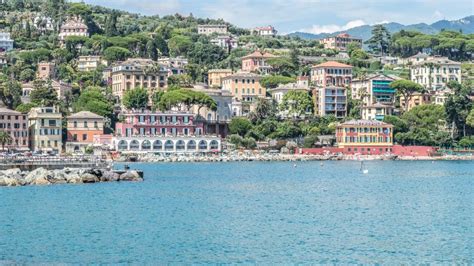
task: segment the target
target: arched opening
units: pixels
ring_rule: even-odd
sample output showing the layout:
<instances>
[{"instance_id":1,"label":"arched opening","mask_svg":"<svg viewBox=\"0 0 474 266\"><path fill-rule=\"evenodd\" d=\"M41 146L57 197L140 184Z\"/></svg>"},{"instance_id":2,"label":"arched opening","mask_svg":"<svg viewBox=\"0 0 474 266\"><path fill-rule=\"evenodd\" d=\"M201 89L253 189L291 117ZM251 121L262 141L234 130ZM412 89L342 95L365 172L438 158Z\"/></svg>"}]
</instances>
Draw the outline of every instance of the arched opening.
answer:
<instances>
[{"instance_id":1,"label":"arched opening","mask_svg":"<svg viewBox=\"0 0 474 266\"><path fill-rule=\"evenodd\" d=\"M167 140L165 143L165 151L173 151L174 147L174 145L172 141L171 140Z\"/></svg>"},{"instance_id":2,"label":"arched opening","mask_svg":"<svg viewBox=\"0 0 474 266\"><path fill-rule=\"evenodd\" d=\"M205 140L201 140L199 143L199 150L207 150L207 148L208 146L206 141Z\"/></svg>"},{"instance_id":3,"label":"arched opening","mask_svg":"<svg viewBox=\"0 0 474 266\"><path fill-rule=\"evenodd\" d=\"M142 146L142 150L150 150L151 148L151 142L148 140L144 140L142 143L141 148Z\"/></svg>"},{"instance_id":4,"label":"arched opening","mask_svg":"<svg viewBox=\"0 0 474 266\"><path fill-rule=\"evenodd\" d=\"M162 150L163 146L162 142L160 140L156 140L155 142L154 140L153 146L153 150Z\"/></svg>"},{"instance_id":5,"label":"arched opening","mask_svg":"<svg viewBox=\"0 0 474 266\"><path fill-rule=\"evenodd\" d=\"M196 142L194 140L190 140L187 144L187 148L188 152L190 150L196 150Z\"/></svg>"},{"instance_id":6,"label":"arched opening","mask_svg":"<svg viewBox=\"0 0 474 266\"><path fill-rule=\"evenodd\" d=\"M126 141L124 140L120 140L122 141L119 141L118 145L118 149L119 151L123 150L127 150L128 149L128 145Z\"/></svg>"},{"instance_id":7,"label":"arched opening","mask_svg":"<svg viewBox=\"0 0 474 266\"><path fill-rule=\"evenodd\" d=\"M75 146L74 148L74 152L78 152L80 149L80 147L79 146Z\"/></svg>"},{"instance_id":8,"label":"arched opening","mask_svg":"<svg viewBox=\"0 0 474 266\"><path fill-rule=\"evenodd\" d=\"M133 140L132 142L131 140L130 146L130 150L134 151L139 150L139 148L140 146L138 141L137 140Z\"/></svg>"},{"instance_id":9,"label":"arched opening","mask_svg":"<svg viewBox=\"0 0 474 266\"><path fill-rule=\"evenodd\" d=\"M213 139L210 143L210 149L213 150L218 150L219 146L218 141L214 140Z\"/></svg>"},{"instance_id":10,"label":"arched opening","mask_svg":"<svg viewBox=\"0 0 474 266\"><path fill-rule=\"evenodd\" d=\"M182 140L178 140L176 143L176 150L179 151L183 151L185 148L185 142Z\"/></svg>"},{"instance_id":11,"label":"arched opening","mask_svg":"<svg viewBox=\"0 0 474 266\"><path fill-rule=\"evenodd\" d=\"M212 115L211 113L208 113L207 118L208 121L211 121Z\"/></svg>"}]
</instances>

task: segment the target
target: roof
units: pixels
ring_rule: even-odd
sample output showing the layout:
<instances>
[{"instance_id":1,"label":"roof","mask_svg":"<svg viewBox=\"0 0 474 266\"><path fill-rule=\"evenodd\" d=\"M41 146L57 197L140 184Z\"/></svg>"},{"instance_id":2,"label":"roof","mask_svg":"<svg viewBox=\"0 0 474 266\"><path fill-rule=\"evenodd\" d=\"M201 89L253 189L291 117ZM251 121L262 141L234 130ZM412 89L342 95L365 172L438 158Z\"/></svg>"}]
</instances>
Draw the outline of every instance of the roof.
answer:
<instances>
[{"instance_id":1,"label":"roof","mask_svg":"<svg viewBox=\"0 0 474 266\"><path fill-rule=\"evenodd\" d=\"M416 65L422 65L430 63L437 64L444 64L457 65L461 65L461 63L456 61L451 60L446 57L437 57L423 61L417 63Z\"/></svg>"},{"instance_id":2,"label":"roof","mask_svg":"<svg viewBox=\"0 0 474 266\"><path fill-rule=\"evenodd\" d=\"M274 30L274 27L270 25L269 26L257 27L253 29L255 30Z\"/></svg>"},{"instance_id":3,"label":"roof","mask_svg":"<svg viewBox=\"0 0 474 266\"><path fill-rule=\"evenodd\" d=\"M395 108L393 104L389 103L390 104L385 104L378 102L375 103L371 105L365 106L360 107L363 109L372 108L386 108L393 109Z\"/></svg>"},{"instance_id":4,"label":"roof","mask_svg":"<svg viewBox=\"0 0 474 266\"><path fill-rule=\"evenodd\" d=\"M419 52L418 53L414 55L409 57L410 58L426 58L431 56L425 53Z\"/></svg>"},{"instance_id":5,"label":"roof","mask_svg":"<svg viewBox=\"0 0 474 266\"><path fill-rule=\"evenodd\" d=\"M250 54L243 57L242 58L242 59L253 58L273 58L278 57L270 53L257 50Z\"/></svg>"},{"instance_id":6,"label":"roof","mask_svg":"<svg viewBox=\"0 0 474 266\"><path fill-rule=\"evenodd\" d=\"M16 115L20 115L23 114L17 111L5 108L1 108L0 106L0 114L7 114Z\"/></svg>"},{"instance_id":7,"label":"roof","mask_svg":"<svg viewBox=\"0 0 474 266\"><path fill-rule=\"evenodd\" d=\"M212 69L208 70L208 73L218 73L223 72L228 73L232 73L232 69Z\"/></svg>"},{"instance_id":8,"label":"roof","mask_svg":"<svg viewBox=\"0 0 474 266\"><path fill-rule=\"evenodd\" d=\"M261 76L257 74L250 72L238 72L231 75L227 76L221 79L225 79L242 78L261 78Z\"/></svg>"},{"instance_id":9,"label":"roof","mask_svg":"<svg viewBox=\"0 0 474 266\"><path fill-rule=\"evenodd\" d=\"M352 66L350 65L345 64L334 61L330 61L326 62L313 66L313 68L328 67L333 67L348 68L352 68Z\"/></svg>"},{"instance_id":10,"label":"roof","mask_svg":"<svg viewBox=\"0 0 474 266\"><path fill-rule=\"evenodd\" d=\"M399 77L394 75L378 74L370 74L363 79L359 78L352 79L352 82L366 81L378 78L379 77L386 79L398 80L402 78Z\"/></svg>"},{"instance_id":11,"label":"roof","mask_svg":"<svg viewBox=\"0 0 474 266\"><path fill-rule=\"evenodd\" d=\"M77 113L75 113L67 117L69 119L79 118L90 119L103 119L105 118L101 116L96 114L89 111L81 111Z\"/></svg>"},{"instance_id":12,"label":"roof","mask_svg":"<svg viewBox=\"0 0 474 266\"><path fill-rule=\"evenodd\" d=\"M352 120L339 124L339 126L384 126L393 127L392 125L381 121L373 120Z\"/></svg>"}]
</instances>

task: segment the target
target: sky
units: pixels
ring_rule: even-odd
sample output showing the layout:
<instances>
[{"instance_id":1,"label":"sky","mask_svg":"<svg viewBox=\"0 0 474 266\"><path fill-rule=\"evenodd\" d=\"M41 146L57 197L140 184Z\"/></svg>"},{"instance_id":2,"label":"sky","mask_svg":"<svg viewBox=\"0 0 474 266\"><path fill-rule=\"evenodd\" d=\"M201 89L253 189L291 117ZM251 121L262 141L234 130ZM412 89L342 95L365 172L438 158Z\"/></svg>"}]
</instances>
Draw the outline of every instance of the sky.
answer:
<instances>
[{"instance_id":1,"label":"sky","mask_svg":"<svg viewBox=\"0 0 474 266\"><path fill-rule=\"evenodd\" d=\"M452 20L462 18L474 14L474 0L81 0L86 3L104 6L146 15L166 15L178 13L185 15L192 13L195 17L208 18L221 18L240 27L249 28L260 26L273 25L282 34L298 31L313 33L332 32L339 31L366 24L370 25L385 22L396 22L404 24L425 23L429 24L442 19Z\"/></svg>"}]
</instances>

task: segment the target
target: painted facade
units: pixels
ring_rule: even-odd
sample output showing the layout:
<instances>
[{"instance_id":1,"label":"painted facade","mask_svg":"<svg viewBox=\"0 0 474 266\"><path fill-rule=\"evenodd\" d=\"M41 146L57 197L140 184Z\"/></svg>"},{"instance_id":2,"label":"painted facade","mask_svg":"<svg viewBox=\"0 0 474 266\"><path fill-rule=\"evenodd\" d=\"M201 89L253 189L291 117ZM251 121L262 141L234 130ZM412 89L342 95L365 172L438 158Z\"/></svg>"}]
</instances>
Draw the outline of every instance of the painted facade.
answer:
<instances>
[{"instance_id":1,"label":"painted facade","mask_svg":"<svg viewBox=\"0 0 474 266\"><path fill-rule=\"evenodd\" d=\"M5 143L5 149L24 150L28 150L28 142L29 138L28 125L28 119L27 115L16 111L4 108L0 108L0 132L2 131L7 133L11 136L12 140L10 143Z\"/></svg>"}]
</instances>

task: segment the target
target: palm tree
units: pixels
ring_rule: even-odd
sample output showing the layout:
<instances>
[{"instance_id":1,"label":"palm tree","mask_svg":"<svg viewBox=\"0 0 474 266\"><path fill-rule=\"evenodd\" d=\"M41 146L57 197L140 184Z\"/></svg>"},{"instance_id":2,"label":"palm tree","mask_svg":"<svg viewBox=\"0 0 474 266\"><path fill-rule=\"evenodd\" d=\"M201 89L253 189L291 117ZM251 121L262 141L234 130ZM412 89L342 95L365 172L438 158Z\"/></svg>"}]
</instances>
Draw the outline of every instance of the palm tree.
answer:
<instances>
[{"instance_id":1,"label":"palm tree","mask_svg":"<svg viewBox=\"0 0 474 266\"><path fill-rule=\"evenodd\" d=\"M5 131L0 131L0 142L2 146L2 150L5 150L5 144L10 143L12 142L12 138L10 134Z\"/></svg>"}]
</instances>

